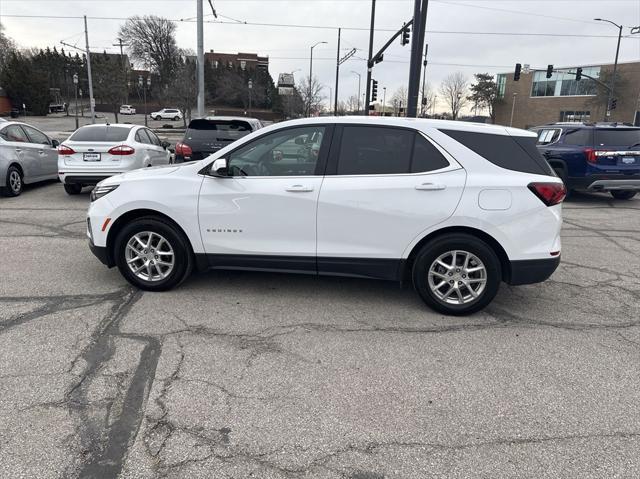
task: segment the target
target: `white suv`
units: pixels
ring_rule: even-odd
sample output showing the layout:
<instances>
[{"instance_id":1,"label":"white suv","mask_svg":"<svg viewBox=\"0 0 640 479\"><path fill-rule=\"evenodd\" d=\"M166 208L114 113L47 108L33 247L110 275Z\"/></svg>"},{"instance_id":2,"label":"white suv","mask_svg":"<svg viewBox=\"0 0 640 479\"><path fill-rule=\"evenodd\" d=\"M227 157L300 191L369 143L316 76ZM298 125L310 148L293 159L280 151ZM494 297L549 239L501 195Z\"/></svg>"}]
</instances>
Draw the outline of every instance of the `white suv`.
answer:
<instances>
[{"instance_id":1,"label":"white suv","mask_svg":"<svg viewBox=\"0 0 640 479\"><path fill-rule=\"evenodd\" d=\"M183 117L182 113L177 109L169 109L165 108L159 111L150 113L150 117L155 120L172 120L177 121L182 119Z\"/></svg>"},{"instance_id":2,"label":"white suv","mask_svg":"<svg viewBox=\"0 0 640 479\"><path fill-rule=\"evenodd\" d=\"M135 286L151 291L168 290L183 281L193 269L250 269L411 281L428 306L446 314L467 314L483 308L493 299L502 280L513 285L545 281L560 262L561 203L566 189L537 151L535 133L505 127L446 121L387 118L340 117L298 120L280 123L252 133L203 160L170 167L136 171L109 178L95 188L88 214L88 234L92 251L108 267L117 266L125 278Z\"/></svg>"}]
</instances>

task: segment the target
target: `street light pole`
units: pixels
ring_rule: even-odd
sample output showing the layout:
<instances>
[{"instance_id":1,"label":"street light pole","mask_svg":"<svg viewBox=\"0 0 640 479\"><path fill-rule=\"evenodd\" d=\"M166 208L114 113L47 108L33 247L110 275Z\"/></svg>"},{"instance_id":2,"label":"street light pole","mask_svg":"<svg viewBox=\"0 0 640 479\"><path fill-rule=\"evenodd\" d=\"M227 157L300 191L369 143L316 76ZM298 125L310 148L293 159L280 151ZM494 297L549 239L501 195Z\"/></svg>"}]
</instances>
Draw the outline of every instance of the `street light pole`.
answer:
<instances>
[{"instance_id":1,"label":"street light pole","mask_svg":"<svg viewBox=\"0 0 640 479\"><path fill-rule=\"evenodd\" d=\"M383 98L382 115L385 116L386 116L386 87L383 87Z\"/></svg>"},{"instance_id":2,"label":"street light pole","mask_svg":"<svg viewBox=\"0 0 640 479\"><path fill-rule=\"evenodd\" d=\"M73 81L75 90L75 125L76 131L79 127L78 116L78 77L77 73L74 73L73 77Z\"/></svg>"},{"instance_id":3,"label":"street light pole","mask_svg":"<svg viewBox=\"0 0 640 479\"><path fill-rule=\"evenodd\" d=\"M358 76L358 88L357 105L357 109L358 115L360 112L360 104L361 84L361 74L357 72L353 71L351 72L355 74Z\"/></svg>"},{"instance_id":4,"label":"street light pole","mask_svg":"<svg viewBox=\"0 0 640 479\"><path fill-rule=\"evenodd\" d=\"M249 116L251 116L252 102L252 93L253 83L251 79L248 81L249 99Z\"/></svg>"},{"instance_id":5,"label":"street light pole","mask_svg":"<svg viewBox=\"0 0 640 479\"><path fill-rule=\"evenodd\" d=\"M604 120L606 121L611 115L610 106L611 108L611 102L614 97L615 84L616 80L617 67L619 54L620 43L622 34L623 26L619 25L612 21L606 19L598 18L593 19L596 21L606 22L611 24L618 28L619 32L617 43L616 53L615 57L613 75L611 81L611 85L608 96Z\"/></svg>"},{"instance_id":6,"label":"street light pole","mask_svg":"<svg viewBox=\"0 0 640 479\"><path fill-rule=\"evenodd\" d=\"M517 93L518 92L514 92L513 94L512 107L510 121L510 128L513 124L513 121L515 108Z\"/></svg>"},{"instance_id":7,"label":"street light pole","mask_svg":"<svg viewBox=\"0 0 640 479\"><path fill-rule=\"evenodd\" d=\"M310 51L310 56L309 77L308 94L307 117L311 116L312 87L313 79L312 73L313 55L313 49L317 46L321 44L326 44L326 41L321 41L311 46Z\"/></svg>"}]
</instances>

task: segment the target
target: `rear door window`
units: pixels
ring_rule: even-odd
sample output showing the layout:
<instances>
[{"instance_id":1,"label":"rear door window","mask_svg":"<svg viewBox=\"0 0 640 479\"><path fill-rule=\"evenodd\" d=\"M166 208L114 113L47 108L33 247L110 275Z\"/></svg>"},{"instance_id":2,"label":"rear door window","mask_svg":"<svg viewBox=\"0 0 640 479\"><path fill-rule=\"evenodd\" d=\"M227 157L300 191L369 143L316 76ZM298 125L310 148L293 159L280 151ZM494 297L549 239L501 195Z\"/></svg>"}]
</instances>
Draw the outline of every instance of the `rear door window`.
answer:
<instances>
[{"instance_id":1,"label":"rear door window","mask_svg":"<svg viewBox=\"0 0 640 479\"><path fill-rule=\"evenodd\" d=\"M454 130L446 130L441 131L492 163L502 168L527 173L547 175L552 175L552 169L538 151L536 147L536 137L526 137L494 134Z\"/></svg>"},{"instance_id":2,"label":"rear door window","mask_svg":"<svg viewBox=\"0 0 640 479\"><path fill-rule=\"evenodd\" d=\"M623 146L630 147L633 145L640 146L640 129L595 129L595 146Z\"/></svg>"},{"instance_id":3,"label":"rear door window","mask_svg":"<svg viewBox=\"0 0 640 479\"><path fill-rule=\"evenodd\" d=\"M587 146L592 146L593 140L592 130L587 128L581 128L567 131L561 143L568 145Z\"/></svg>"},{"instance_id":4,"label":"rear door window","mask_svg":"<svg viewBox=\"0 0 640 479\"><path fill-rule=\"evenodd\" d=\"M152 131L148 129L144 129L147 134L152 144L156 146L161 146L161 142L157 135Z\"/></svg>"},{"instance_id":5,"label":"rear door window","mask_svg":"<svg viewBox=\"0 0 640 479\"><path fill-rule=\"evenodd\" d=\"M28 143L29 139L23 129L18 125L10 125L4 129L0 132L0 136L6 141L13 142L21 142Z\"/></svg>"},{"instance_id":6,"label":"rear door window","mask_svg":"<svg viewBox=\"0 0 640 479\"><path fill-rule=\"evenodd\" d=\"M418 133L415 136L415 141L411 166L411 172L413 173L428 172L444 168L449 166L449 162L433 144Z\"/></svg>"},{"instance_id":7,"label":"rear door window","mask_svg":"<svg viewBox=\"0 0 640 479\"><path fill-rule=\"evenodd\" d=\"M135 139L138 143L148 144L152 144L152 143L145 129L140 129L136 132Z\"/></svg>"},{"instance_id":8,"label":"rear door window","mask_svg":"<svg viewBox=\"0 0 640 479\"><path fill-rule=\"evenodd\" d=\"M410 172L413 146L415 132L403 129L368 126L345 126L343 130L337 169L337 175L401 174Z\"/></svg>"},{"instance_id":9,"label":"rear door window","mask_svg":"<svg viewBox=\"0 0 640 479\"><path fill-rule=\"evenodd\" d=\"M90 127L84 127L77 130L70 138L71 141L88 142L124 142L128 137L131 130L130 128L111 126L92 126Z\"/></svg>"}]
</instances>

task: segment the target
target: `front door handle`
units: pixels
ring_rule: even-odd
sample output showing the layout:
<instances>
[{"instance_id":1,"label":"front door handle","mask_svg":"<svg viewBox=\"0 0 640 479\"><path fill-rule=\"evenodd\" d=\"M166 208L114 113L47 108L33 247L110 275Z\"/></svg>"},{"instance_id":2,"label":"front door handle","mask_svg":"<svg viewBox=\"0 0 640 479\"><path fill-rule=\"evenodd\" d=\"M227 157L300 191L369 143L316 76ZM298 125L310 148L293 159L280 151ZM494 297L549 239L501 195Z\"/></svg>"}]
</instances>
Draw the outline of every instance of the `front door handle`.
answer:
<instances>
[{"instance_id":1,"label":"front door handle","mask_svg":"<svg viewBox=\"0 0 640 479\"><path fill-rule=\"evenodd\" d=\"M433 191L442 190L446 189L446 185L441 184L429 183L425 183L415 186L416 191L417 190L422 190Z\"/></svg>"},{"instance_id":2,"label":"front door handle","mask_svg":"<svg viewBox=\"0 0 640 479\"><path fill-rule=\"evenodd\" d=\"M287 186L286 191L291 192L312 192L314 188L313 187L297 184L295 185Z\"/></svg>"},{"instance_id":3,"label":"front door handle","mask_svg":"<svg viewBox=\"0 0 640 479\"><path fill-rule=\"evenodd\" d=\"M16 153L17 152L21 152L23 150L20 148L15 148Z\"/></svg>"}]
</instances>

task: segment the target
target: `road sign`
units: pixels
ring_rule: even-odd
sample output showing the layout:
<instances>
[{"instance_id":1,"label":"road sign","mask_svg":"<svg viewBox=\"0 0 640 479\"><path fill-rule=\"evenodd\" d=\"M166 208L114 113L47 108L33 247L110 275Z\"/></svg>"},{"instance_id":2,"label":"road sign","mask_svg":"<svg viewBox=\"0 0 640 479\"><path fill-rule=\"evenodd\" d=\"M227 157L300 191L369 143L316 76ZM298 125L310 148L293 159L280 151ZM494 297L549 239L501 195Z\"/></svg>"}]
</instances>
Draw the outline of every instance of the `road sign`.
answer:
<instances>
[{"instance_id":1,"label":"road sign","mask_svg":"<svg viewBox=\"0 0 640 479\"><path fill-rule=\"evenodd\" d=\"M94 108L95 108L96 105L95 98L91 98L90 103L91 103L91 107Z\"/></svg>"}]
</instances>

